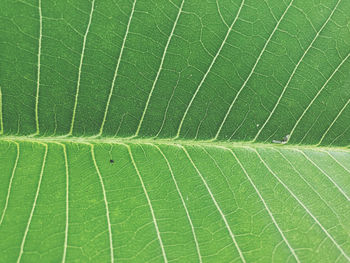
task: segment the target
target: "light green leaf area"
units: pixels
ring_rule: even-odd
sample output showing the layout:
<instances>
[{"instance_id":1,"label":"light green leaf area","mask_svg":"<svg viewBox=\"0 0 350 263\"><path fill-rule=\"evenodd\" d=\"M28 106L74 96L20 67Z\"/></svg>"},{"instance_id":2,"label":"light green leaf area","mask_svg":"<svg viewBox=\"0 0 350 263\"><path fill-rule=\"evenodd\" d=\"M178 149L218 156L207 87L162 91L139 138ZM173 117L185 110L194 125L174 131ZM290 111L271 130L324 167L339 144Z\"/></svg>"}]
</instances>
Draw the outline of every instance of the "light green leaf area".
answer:
<instances>
[{"instance_id":1,"label":"light green leaf area","mask_svg":"<svg viewBox=\"0 0 350 263\"><path fill-rule=\"evenodd\" d=\"M0 262L320 262L350 262L350 1L344 0L96 0L1 0L0 9Z\"/></svg>"}]
</instances>

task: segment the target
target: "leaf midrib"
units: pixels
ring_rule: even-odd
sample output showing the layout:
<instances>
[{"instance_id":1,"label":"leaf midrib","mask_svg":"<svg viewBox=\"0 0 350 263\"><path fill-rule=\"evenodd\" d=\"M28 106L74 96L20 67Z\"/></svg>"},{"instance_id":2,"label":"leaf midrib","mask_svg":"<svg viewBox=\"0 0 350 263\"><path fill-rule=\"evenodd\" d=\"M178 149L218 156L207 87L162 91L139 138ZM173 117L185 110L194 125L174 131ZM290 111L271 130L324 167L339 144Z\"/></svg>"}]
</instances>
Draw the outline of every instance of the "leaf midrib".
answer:
<instances>
[{"instance_id":1,"label":"leaf midrib","mask_svg":"<svg viewBox=\"0 0 350 263\"><path fill-rule=\"evenodd\" d=\"M83 144L142 144L163 145L176 146L180 145L187 146L206 147L227 148L231 148L235 147L240 148L281 148L293 150L301 150L308 149L321 151L325 151L329 150L334 151L341 151L350 153L349 146L342 147L340 146L322 146L302 144L290 144L266 143L247 141L235 141L205 140L178 139L170 138L145 138L123 137L108 137L86 136L79 137L71 136L34 136L4 135L0 137L0 142L24 142L44 144L51 143Z\"/></svg>"}]
</instances>

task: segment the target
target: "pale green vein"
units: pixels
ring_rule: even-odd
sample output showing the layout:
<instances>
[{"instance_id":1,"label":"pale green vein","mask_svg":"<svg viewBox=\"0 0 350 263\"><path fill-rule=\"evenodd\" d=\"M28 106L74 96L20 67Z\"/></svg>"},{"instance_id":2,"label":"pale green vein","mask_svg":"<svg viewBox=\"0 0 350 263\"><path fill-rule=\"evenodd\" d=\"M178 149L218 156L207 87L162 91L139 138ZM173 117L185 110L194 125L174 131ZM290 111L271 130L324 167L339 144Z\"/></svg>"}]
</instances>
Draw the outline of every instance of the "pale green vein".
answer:
<instances>
[{"instance_id":1,"label":"pale green vein","mask_svg":"<svg viewBox=\"0 0 350 263\"><path fill-rule=\"evenodd\" d=\"M319 221L311 212L300 200L289 188L275 173L267 164L256 149L250 148L251 149L256 153L261 161L264 165L269 171L277 180L289 193L299 204L301 206L302 206L309 216L312 217L315 222L333 243L345 258L349 261L350 261L350 257L347 255L343 249L336 241L332 236Z\"/></svg>"},{"instance_id":2,"label":"pale green vein","mask_svg":"<svg viewBox=\"0 0 350 263\"><path fill-rule=\"evenodd\" d=\"M1 215L0 222L0 227L2 223L6 213L8 205L10 194L12 188L12 184L16 171L19 158L20 154L20 150L19 143L15 142L13 142L16 146L16 150L17 152L15 162L13 167L9 184L7 194L4 208Z\"/></svg>"},{"instance_id":3,"label":"pale green vein","mask_svg":"<svg viewBox=\"0 0 350 263\"><path fill-rule=\"evenodd\" d=\"M157 235L160 246L162 253L162 257L163 255L164 262L168 262L163 243L160 233L156 217L153 209L152 204L150 199L146 188L144 183L140 172L137 166L132 153L131 148L129 145L121 143L121 145L124 145L127 149L131 160L135 170L137 174L143 189L143 191L147 200L150 210L152 217L153 222Z\"/></svg>"},{"instance_id":4,"label":"pale green vein","mask_svg":"<svg viewBox=\"0 0 350 263\"><path fill-rule=\"evenodd\" d=\"M235 24L238 19L242 9L244 5L245 0L242 0L240 6L234 19L227 31L224 39L221 44L221 45L218 50L207 70L200 82L187 107L179 125L177 133L175 138L179 138L183 124L187 116L188 112L191 107L193 102L206 79L210 72L210 71L215 63L227 41L228 38Z\"/></svg>"},{"instance_id":5,"label":"pale green vein","mask_svg":"<svg viewBox=\"0 0 350 263\"><path fill-rule=\"evenodd\" d=\"M83 45L81 54L79 67L77 84L76 87L75 100L74 105L73 112L70 129L68 135L67 133L68 136L72 135L74 127L76 112L78 103L78 99L79 95L81 78L83 62L84 60L85 51L87 38L90 28L94 11L95 5L95 0L93 0L91 4L91 9L89 17L88 25L87 26L86 31L83 38Z\"/></svg>"},{"instance_id":6,"label":"pale green vein","mask_svg":"<svg viewBox=\"0 0 350 263\"><path fill-rule=\"evenodd\" d=\"M193 167L203 183L209 194L222 219L223 220L231 238L234 244L241 259L241 261L245 263L246 261L242 252L236 240L235 236L230 227L225 215L221 209L212 192L206 181L194 162L186 149L186 148L181 145L178 146L183 150L190 162Z\"/></svg>"},{"instance_id":7,"label":"pale green vein","mask_svg":"<svg viewBox=\"0 0 350 263\"><path fill-rule=\"evenodd\" d=\"M282 99L288 87L296 72L304 58L309 51L313 46L314 42L316 41L320 34L328 23L333 15L338 6L341 1L342 0L338 0L338 1L334 7L330 14L312 40L307 48L304 52L295 66L292 72L279 97L268 117L257 133L253 140L254 142L258 138L261 132L262 132L266 125L269 121L277 108L280 104L280 102ZM316 96L315 96L301 116L298 120L290 133L290 137L291 137L293 133L295 128L297 125L314 101L322 91L325 86L326 86L328 82L340 66L336 69L336 70L326 82L324 86L320 89ZM340 64L341 66L345 60Z\"/></svg>"},{"instance_id":8,"label":"pale green vein","mask_svg":"<svg viewBox=\"0 0 350 263\"><path fill-rule=\"evenodd\" d=\"M196 235L194 226L191 219L189 212L186 206L186 204L179 187L178 185L174 174L169 161L168 160L166 156L163 152L157 145L151 144L149 145L151 145L157 149L163 157L166 162L171 175L173 181L177 191L179 195L184 208L186 213L187 218L191 227L191 229L195 244L199 260L199 262L202 262L202 257L200 252L199 243L198 243Z\"/></svg>"},{"instance_id":9,"label":"pale green vein","mask_svg":"<svg viewBox=\"0 0 350 263\"><path fill-rule=\"evenodd\" d=\"M24 250L24 247L27 235L29 231L30 226L32 219L35 210L38 197L39 196L40 188L44 172L46 161L48 150L48 146L47 144L43 144L43 145L45 148L45 150L42 164L40 173L39 180L35 196L32 208L30 214L27 224L22 241L21 243L19 255L17 261L17 263L19 263L23 254Z\"/></svg>"},{"instance_id":10,"label":"pale green vein","mask_svg":"<svg viewBox=\"0 0 350 263\"><path fill-rule=\"evenodd\" d=\"M177 14L177 16L173 25L172 29L165 46L161 60L155 79L152 86L151 90L147 99L146 104L144 109L138 126L136 132L134 136L138 136L146 113L148 109L149 104L154 90L159 78L161 71L163 68L163 64L165 60L166 55L168 48L173 36L174 36L175 29L178 23L178 21L182 12L185 0L182 0L182 2Z\"/></svg>"},{"instance_id":11,"label":"pale green vein","mask_svg":"<svg viewBox=\"0 0 350 263\"><path fill-rule=\"evenodd\" d=\"M272 32L267 40L264 45L257 59L248 76L244 82L235 96L226 113L219 127L213 140L216 140L220 134L223 127L233 107L241 93L242 92L249 81L255 70L262 56L271 40L278 28L281 22L292 5L294 1L295 0L291 0L289 4L284 11L282 15L276 24Z\"/></svg>"},{"instance_id":12,"label":"pale green vein","mask_svg":"<svg viewBox=\"0 0 350 263\"><path fill-rule=\"evenodd\" d=\"M43 33L42 35L43 22L42 9L41 4L41 0L38 1L39 22L39 38L38 43L37 66L37 81L36 90L35 109L35 115L36 129L36 133L34 134L38 135L40 131L39 130L39 112L38 114L39 108L39 103L40 83L41 63L41 53L42 43L42 39Z\"/></svg>"},{"instance_id":13,"label":"pale green vein","mask_svg":"<svg viewBox=\"0 0 350 263\"><path fill-rule=\"evenodd\" d=\"M301 262L300 261L294 250L288 241L273 215L264 199L261 194L259 190L251 178L243 165L239 159L233 151L229 148L222 148L226 150L227 150L232 154L234 158L237 162L241 168L247 178L259 197L264 206L272 221L282 238L285 243L291 252L293 256L296 260L297 262Z\"/></svg>"},{"instance_id":14,"label":"pale green vein","mask_svg":"<svg viewBox=\"0 0 350 263\"><path fill-rule=\"evenodd\" d=\"M68 161L66 145L65 144L57 143L62 146L63 153L64 157L65 164L66 182L66 210L65 229L65 235L63 251L62 263L63 263L66 261L66 257L68 244L68 240L69 222L69 176Z\"/></svg>"},{"instance_id":15,"label":"pale green vein","mask_svg":"<svg viewBox=\"0 0 350 263\"><path fill-rule=\"evenodd\" d=\"M121 61L123 55L126 42L127 38L130 28L131 23L134 13L137 0L134 0L126 29L123 40L119 56L118 58L116 67L113 78L106 106L102 123L98 134L97 135L97 136L101 136L102 135L107 116L110 104L111 99L114 91L115 84L118 74Z\"/></svg>"},{"instance_id":16,"label":"pale green vein","mask_svg":"<svg viewBox=\"0 0 350 263\"><path fill-rule=\"evenodd\" d=\"M105 206L106 213L106 217L108 229L109 238L110 254L111 262L113 263L114 261L114 257L113 240L111 223L110 218L109 206L108 202L107 197L105 186L101 173L97 164L94 151L94 145L92 144L90 144L91 148L91 154L94 165L99 179L102 190Z\"/></svg>"}]
</instances>

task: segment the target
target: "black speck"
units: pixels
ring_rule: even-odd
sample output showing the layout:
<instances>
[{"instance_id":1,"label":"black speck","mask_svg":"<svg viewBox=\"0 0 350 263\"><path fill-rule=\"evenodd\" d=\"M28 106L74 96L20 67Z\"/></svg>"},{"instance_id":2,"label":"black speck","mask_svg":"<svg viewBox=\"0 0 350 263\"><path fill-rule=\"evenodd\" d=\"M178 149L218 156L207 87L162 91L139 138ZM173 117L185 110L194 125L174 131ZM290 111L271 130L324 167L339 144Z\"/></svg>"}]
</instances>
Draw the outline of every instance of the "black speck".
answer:
<instances>
[{"instance_id":1,"label":"black speck","mask_svg":"<svg viewBox=\"0 0 350 263\"><path fill-rule=\"evenodd\" d=\"M110 159L110 163L114 163L114 160L112 159Z\"/></svg>"}]
</instances>

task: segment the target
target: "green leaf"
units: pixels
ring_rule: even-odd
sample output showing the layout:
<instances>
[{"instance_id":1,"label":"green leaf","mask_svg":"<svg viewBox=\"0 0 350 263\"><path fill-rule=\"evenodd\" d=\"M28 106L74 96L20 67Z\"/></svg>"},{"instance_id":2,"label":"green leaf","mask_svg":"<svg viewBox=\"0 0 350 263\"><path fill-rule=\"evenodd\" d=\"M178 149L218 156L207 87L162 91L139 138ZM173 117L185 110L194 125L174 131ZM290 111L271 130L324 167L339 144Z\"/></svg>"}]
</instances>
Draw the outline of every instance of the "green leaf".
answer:
<instances>
[{"instance_id":1,"label":"green leaf","mask_svg":"<svg viewBox=\"0 0 350 263\"><path fill-rule=\"evenodd\" d=\"M350 262L350 248L350 2L345 0L286 1L270 0L209 1L191 0L129 0L21 1L1 0L0 12L0 262L319 262Z\"/></svg>"}]
</instances>

